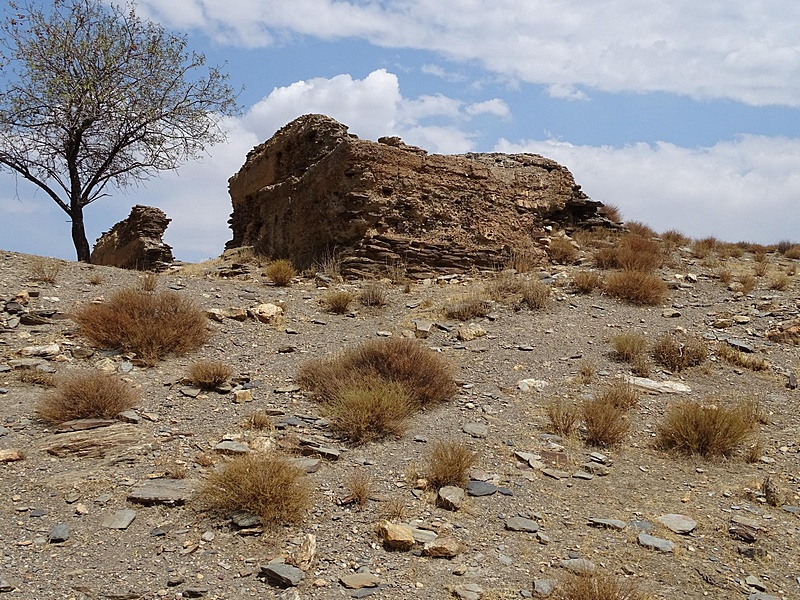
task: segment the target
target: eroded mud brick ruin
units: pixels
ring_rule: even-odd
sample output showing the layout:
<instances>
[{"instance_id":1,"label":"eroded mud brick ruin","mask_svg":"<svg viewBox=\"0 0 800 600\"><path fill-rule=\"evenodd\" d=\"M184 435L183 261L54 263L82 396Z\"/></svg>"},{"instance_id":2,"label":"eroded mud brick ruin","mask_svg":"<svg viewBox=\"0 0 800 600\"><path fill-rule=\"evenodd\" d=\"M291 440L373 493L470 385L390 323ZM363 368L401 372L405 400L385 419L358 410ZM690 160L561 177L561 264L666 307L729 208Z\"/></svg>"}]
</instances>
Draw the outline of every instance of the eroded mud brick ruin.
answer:
<instances>
[{"instance_id":1,"label":"eroded mud brick ruin","mask_svg":"<svg viewBox=\"0 0 800 600\"><path fill-rule=\"evenodd\" d=\"M546 235L544 227L555 224L567 228L609 223L597 211L603 205L584 194L567 168L536 154L471 153L459 155L436 155L403 143L398 137L380 138L376 144L348 133L348 127L324 115L304 115L282 128L269 140L251 150L241 170L228 181L234 211L229 222L234 237L225 247L253 246L258 253L277 258L289 258L303 270L333 252L341 258L343 276L374 275L392 265L403 265L411 276L419 277L501 266L512 253L542 254L540 239Z\"/></svg>"}]
</instances>

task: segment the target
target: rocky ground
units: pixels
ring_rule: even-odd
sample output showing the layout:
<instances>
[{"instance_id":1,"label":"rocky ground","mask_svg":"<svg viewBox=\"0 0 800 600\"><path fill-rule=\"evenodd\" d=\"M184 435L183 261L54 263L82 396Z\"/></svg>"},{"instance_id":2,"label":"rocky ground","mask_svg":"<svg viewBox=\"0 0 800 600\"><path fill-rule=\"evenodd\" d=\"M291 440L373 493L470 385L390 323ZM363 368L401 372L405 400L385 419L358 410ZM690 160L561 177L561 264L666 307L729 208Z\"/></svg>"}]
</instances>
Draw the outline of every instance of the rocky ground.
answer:
<instances>
[{"instance_id":1,"label":"rocky ground","mask_svg":"<svg viewBox=\"0 0 800 600\"><path fill-rule=\"evenodd\" d=\"M626 578L656 598L800 598L800 415L796 408L800 392L790 386L790 374L800 371L800 346L769 342L764 333L800 315L800 275L784 291L769 290L764 277L750 294L734 293L718 280L716 265L680 251L661 275L673 284L667 304L653 308L630 307L601 294L575 295L569 284L577 266L551 266L524 276L544 279L554 289L547 309L534 311L497 303L488 317L474 321L475 340L458 339L459 323L444 318L442 309L451 299L479 286L489 273L388 286L388 305L333 316L319 306L325 281L299 276L289 288L273 287L256 264L232 267L231 260L181 268L160 276L158 287L192 296L205 310L218 309L210 342L199 352L144 367L132 357L89 348L68 316L75 307L123 287L138 285L139 273L64 262L53 285L34 281L38 258L0 251L0 362L0 481L3 501L0 505L0 592L11 598L349 598L509 598L541 596L565 571L588 568ZM387 335L417 337L457 366L460 391L451 401L414 416L403 438L352 448L331 435L314 401L293 382L299 363L369 339ZM632 413L631 434L621 446L600 450L586 446L579 434L565 439L547 434L546 403L556 397L585 398L631 370L614 358L609 338L632 329L652 337L679 328L713 341L730 338L768 360L771 369L759 373L729 365L713 355L703 365L675 374L652 368L650 386L673 381L687 386L679 393L644 392ZM314 506L302 524L265 532L212 514L193 497L193 489L228 453L277 444L289 448L314 448L305 464L314 487ZM746 460L747 447L728 459L687 458L654 448L655 430L667 407L680 398L756 398L765 417L757 433L763 447L753 463ZM58 374L91 367L117 372L137 388L142 401L123 421L88 431L60 433L36 418L34 407L47 388L20 374L25 367ZM471 493L457 512L435 506L433 493L415 489L413 472L423 472L433 441L461 439L480 456L472 474ZM182 382L190 365L202 357L228 361L252 394L252 401L232 393L202 392ZM408 551L387 551L375 529L384 516L398 509L420 543ZM358 472L371 478L374 497L361 509L347 502L346 480ZM284 318L275 324L229 317L265 302L284 306ZM436 538L457 540L459 553L452 559L423 556L422 542ZM272 415L273 429L261 433L242 426L258 410ZM766 503L762 487L766 475L778 486L785 502L776 507ZM316 550L299 573L282 562L307 551L313 538ZM770 268L790 270L795 261L769 253ZM264 577L269 570L290 578L282 587ZM735 265L751 269L753 257L746 253ZM336 285L358 291L364 281Z\"/></svg>"}]
</instances>

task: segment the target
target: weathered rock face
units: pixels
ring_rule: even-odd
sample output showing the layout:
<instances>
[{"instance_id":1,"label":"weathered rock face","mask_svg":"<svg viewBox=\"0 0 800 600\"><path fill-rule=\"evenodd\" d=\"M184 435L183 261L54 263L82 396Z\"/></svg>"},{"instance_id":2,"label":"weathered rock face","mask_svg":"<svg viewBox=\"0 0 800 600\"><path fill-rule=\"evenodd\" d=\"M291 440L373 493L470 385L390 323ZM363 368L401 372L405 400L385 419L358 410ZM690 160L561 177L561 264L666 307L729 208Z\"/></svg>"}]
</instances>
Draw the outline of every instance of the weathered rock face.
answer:
<instances>
[{"instance_id":1,"label":"weathered rock face","mask_svg":"<svg viewBox=\"0 0 800 600\"><path fill-rule=\"evenodd\" d=\"M543 226L555 223L570 226L605 221L596 211L603 205L586 197L565 167L536 154L500 154L430 155L418 148L406 145L397 138L381 138L378 143L362 140L348 133L348 127L322 115L307 115L294 120L249 153L244 167L228 181L234 211L229 222L234 235L227 248L251 245L265 255L291 258L297 267L304 269L331 251L341 255L344 275L362 275L403 264L411 275L424 276L438 272L456 272L502 264L511 252L541 253L537 240L544 236Z\"/></svg>"},{"instance_id":2,"label":"weathered rock face","mask_svg":"<svg viewBox=\"0 0 800 600\"><path fill-rule=\"evenodd\" d=\"M98 239L91 254L91 263L129 269L159 271L168 267L173 260L171 247L161 240L170 220L159 208L135 205L128 217L115 225Z\"/></svg>"}]
</instances>

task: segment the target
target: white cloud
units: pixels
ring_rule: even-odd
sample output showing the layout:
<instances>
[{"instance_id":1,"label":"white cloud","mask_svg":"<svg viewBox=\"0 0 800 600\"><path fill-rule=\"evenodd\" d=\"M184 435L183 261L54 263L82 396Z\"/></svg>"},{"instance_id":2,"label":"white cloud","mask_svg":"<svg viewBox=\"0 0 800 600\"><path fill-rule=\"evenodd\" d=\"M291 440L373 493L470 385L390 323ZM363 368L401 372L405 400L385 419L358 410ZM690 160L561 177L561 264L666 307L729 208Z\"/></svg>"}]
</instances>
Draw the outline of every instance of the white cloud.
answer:
<instances>
[{"instance_id":1,"label":"white cloud","mask_svg":"<svg viewBox=\"0 0 800 600\"><path fill-rule=\"evenodd\" d=\"M582 91L576 89L573 85L559 84L552 84L547 87L547 92L550 97L568 100L588 101L589 97Z\"/></svg>"},{"instance_id":2,"label":"white cloud","mask_svg":"<svg viewBox=\"0 0 800 600\"><path fill-rule=\"evenodd\" d=\"M661 231L675 228L693 237L715 236L731 241L745 240L766 243L787 239L800 240L800 213L797 209L797 200L800 196L800 174L796 168L800 161L800 139L749 135L703 148L686 148L663 142L652 144L641 143L618 148L611 147L580 146L553 140L525 140L513 143L502 139L494 148L500 152L532 152L545 155L567 166L588 195L595 199L618 205L626 219L642 221Z\"/></svg>"},{"instance_id":3,"label":"white cloud","mask_svg":"<svg viewBox=\"0 0 800 600\"><path fill-rule=\"evenodd\" d=\"M518 0L410 0L400 3L363 2L359 0L227 0L181 0L178 11L173 0L141 0L141 9L175 27L198 27L216 39L243 46L265 46L289 35L305 35L327 40L358 38L380 46L431 50L453 61L479 64L503 77L548 85L555 92L577 86L613 92L668 92L699 98L728 98L756 105L777 104L800 106L800 46L800 3L789 0L734 0L699 3L694 0L648 3L637 0L609 0L605 2L528 0L522 9ZM428 66L427 71L436 75L437 68Z\"/></svg>"},{"instance_id":4,"label":"white cloud","mask_svg":"<svg viewBox=\"0 0 800 600\"><path fill-rule=\"evenodd\" d=\"M423 64L420 69L422 73L434 76L444 80L450 83L462 83L468 80L466 75L458 72L447 70L438 65L430 64Z\"/></svg>"},{"instance_id":5,"label":"white cloud","mask_svg":"<svg viewBox=\"0 0 800 600\"><path fill-rule=\"evenodd\" d=\"M471 104L467 106L465 112L470 116L477 116L485 114L493 115L503 119L507 119L511 117L511 111L506 102L501 99L496 98L485 101Z\"/></svg>"}]
</instances>

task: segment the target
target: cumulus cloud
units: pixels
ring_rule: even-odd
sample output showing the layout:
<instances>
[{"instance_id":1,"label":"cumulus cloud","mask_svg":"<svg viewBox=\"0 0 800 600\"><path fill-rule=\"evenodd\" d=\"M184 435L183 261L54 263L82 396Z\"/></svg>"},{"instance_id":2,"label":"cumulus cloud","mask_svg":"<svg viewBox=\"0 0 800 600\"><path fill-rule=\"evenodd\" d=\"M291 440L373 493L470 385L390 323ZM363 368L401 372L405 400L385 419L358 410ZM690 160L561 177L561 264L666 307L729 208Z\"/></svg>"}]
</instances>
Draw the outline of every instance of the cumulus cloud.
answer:
<instances>
[{"instance_id":1,"label":"cumulus cloud","mask_svg":"<svg viewBox=\"0 0 800 600\"><path fill-rule=\"evenodd\" d=\"M481 64L486 69L506 77L549 86L556 93L578 86L613 92L669 92L699 98L727 98L755 105L779 104L800 107L800 46L800 2L765 0L730 0L724 3L677 0L667 3L643 3L639 0L611 0L604 2L529 0L522 11L518 0L458 0L444 3L437 0L409 0L400 4L337 0L227 0L180 0L179 11L174 0L141 0L140 8L171 26L198 28L219 41L244 46L265 46L295 34L329 40L356 38L381 46L431 50L452 61ZM447 74L429 65L426 72Z\"/></svg>"},{"instance_id":2,"label":"cumulus cloud","mask_svg":"<svg viewBox=\"0 0 800 600\"><path fill-rule=\"evenodd\" d=\"M687 148L661 142L653 144L641 143L621 147L574 145L563 141L547 140L498 141L496 152L533 152L550 157L569 167L577 181L592 198L618 205L626 219L642 221L661 231L675 228L693 237L715 236L731 241L743 240L770 243L783 239L800 240L800 213L797 209L797 199L800 195L800 175L795 167L800 161L800 139L746 135L731 141L723 141L709 147Z\"/></svg>"},{"instance_id":3,"label":"cumulus cloud","mask_svg":"<svg viewBox=\"0 0 800 600\"><path fill-rule=\"evenodd\" d=\"M547 87L547 92L550 97L568 100L586 101L590 99L587 94L571 85L559 84L552 84Z\"/></svg>"}]
</instances>

